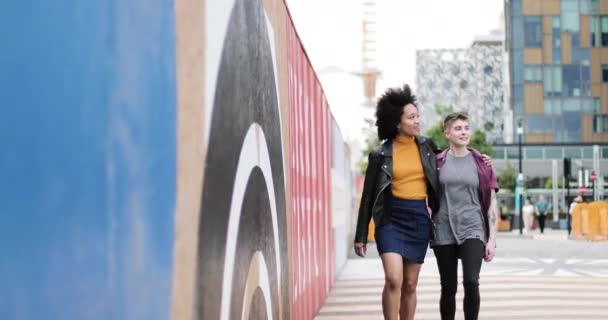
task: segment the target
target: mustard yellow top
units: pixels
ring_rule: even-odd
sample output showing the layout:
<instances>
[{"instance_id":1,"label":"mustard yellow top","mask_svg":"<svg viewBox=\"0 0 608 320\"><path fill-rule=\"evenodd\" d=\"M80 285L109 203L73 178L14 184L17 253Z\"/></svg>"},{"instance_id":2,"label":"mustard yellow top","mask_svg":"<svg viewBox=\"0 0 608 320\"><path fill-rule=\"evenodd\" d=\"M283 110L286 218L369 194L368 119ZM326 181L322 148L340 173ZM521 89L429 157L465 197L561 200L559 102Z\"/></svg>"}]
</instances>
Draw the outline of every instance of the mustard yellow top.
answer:
<instances>
[{"instance_id":1,"label":"mustard yellow top","mask_svg":"<svg viewBox=\"0 0 608 320\"><path fill-rule=\"evenodd\" d=\"M398 134L393 141L393 167L392 190L392 194L397 197L405 199L418 200L426 199L427 195L426 183L421 159L418 147L415 141L415 137L408 137Z\"/></svg>"}]
</instances>

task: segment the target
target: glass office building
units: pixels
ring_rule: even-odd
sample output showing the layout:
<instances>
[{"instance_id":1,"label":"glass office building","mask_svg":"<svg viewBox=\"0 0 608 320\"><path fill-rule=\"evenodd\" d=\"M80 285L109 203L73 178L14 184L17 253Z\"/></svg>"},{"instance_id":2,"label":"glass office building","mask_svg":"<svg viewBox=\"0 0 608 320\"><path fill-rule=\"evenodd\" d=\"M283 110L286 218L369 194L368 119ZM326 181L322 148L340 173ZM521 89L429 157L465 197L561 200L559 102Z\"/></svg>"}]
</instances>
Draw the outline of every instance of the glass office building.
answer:
<instances>
[{"instance_id":1,"label":"glass office building","mask_svg":"<svg viewBox=\"0 0 608 320\"><path fill-rule=\"evenodd\" d=\"M509 55L510 91L510 100L515 128L520 118L524 129L523 141L527 143L568 143L587 142L604 143L608 142L608 0L513 0L505 2L507 17L506 46Z\"/></svg>"}]
</instances>

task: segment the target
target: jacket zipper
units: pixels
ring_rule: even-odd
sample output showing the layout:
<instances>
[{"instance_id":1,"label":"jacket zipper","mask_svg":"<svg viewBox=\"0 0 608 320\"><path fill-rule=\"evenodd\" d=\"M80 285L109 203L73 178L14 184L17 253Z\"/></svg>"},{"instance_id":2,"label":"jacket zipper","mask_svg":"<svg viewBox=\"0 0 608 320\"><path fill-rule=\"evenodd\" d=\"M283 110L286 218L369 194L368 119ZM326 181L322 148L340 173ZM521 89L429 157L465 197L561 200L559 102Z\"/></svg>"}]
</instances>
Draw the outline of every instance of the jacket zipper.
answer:
<instances>
[{"instance_id":1,"label":"jacket zipper","mask_svg":"<svg viewBox=\"0 0 608 320\"><path fill-rule=\"evenodd\" d=\"M390 182L389 182L385 184L381 189L379 193L378 193L372 206L372 217L373 215L373 211L377 202L379 197L389 184L390 186Z\"/></svg>"},{"instance_id":2,"label":"jacket zipper","mask_svg":"<svg viewBox=\"0 0 608 320\"><path fill-rule=\"evenodd\" d=\"M392 175L385 169L386 165L382 165L381 168L389 177L390 178L388 183L387 183L383 186L382 187L380 191L377 195L375 200L372 206L372 213L375 206L380 195L384 190L389 184L390 186L390 182L392 179Z\"/></svg>"}]
</instances>

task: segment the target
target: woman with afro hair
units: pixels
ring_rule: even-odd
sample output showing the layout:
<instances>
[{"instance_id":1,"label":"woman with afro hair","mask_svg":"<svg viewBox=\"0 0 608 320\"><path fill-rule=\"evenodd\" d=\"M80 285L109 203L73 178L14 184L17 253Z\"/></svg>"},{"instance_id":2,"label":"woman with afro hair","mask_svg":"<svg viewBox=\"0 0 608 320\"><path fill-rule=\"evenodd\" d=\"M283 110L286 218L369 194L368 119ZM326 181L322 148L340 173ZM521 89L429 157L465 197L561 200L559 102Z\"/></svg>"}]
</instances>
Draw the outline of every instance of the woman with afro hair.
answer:
<instances>
[{"instance_id":1,"label":"woman with afro hair","mask_svg":"<svg viewBox=\"0 0 608 320\"><path fill-rule=\"evenodd\" d=\"M358 216L354 245L356 254L365 257L369 222L373 218L376 226L375 235L376 245L382 261L385 275L385 283L382 295L382 306L385 319L414 319L417 300L416 291L419 273L434 229L430 212L437 212L439 205L438 197L439 187L436 158L436 153L441 152L430 138L421 136L420 119L417 101L409 86L405 84L403 88L388 89L378 100L375 113L379 139L382 143L369 154L368 163Z\"/></svg>"},{"instance_id":2,"label":"woman with afro hair","mask_svg":"<svg viewBox=\"0 0 608 320\"><path fill-rule=\"evenodd\" d=\"M427 204L433 212L438 209L438 183L435 154L440 151L432 140L426 137L420 136L420 118L417 101L409 86L405 84L404 88L388 89L378 100L376 108L376 124L381 145L369 154L357 224L355 239L355 253L361 257L365 256L369 222L373 217L376 227L375 236L377 248L382 260L385 276L385 284L382 297L384 319L414 319L416 304L416 290L419 272L425 257L432 231L432 221L427 210Z\"/></svg>"}]
</instances>

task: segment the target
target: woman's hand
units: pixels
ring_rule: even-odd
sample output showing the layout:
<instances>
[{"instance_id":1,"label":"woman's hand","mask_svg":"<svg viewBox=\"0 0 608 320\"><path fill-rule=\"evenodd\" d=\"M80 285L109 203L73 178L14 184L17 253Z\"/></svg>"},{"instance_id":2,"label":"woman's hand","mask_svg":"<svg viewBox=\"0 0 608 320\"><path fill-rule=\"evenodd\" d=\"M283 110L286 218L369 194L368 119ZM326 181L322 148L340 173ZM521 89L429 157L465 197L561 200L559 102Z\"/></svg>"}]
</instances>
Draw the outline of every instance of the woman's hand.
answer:
<instances>
[{"instance_id":1,"label":"woman's hand","mask_svg":"<svg viewBox=\"0 0 608 320\"><path fill-rule=\"evenodd\" d=\"M493 162L491 157L485 154L482 154L482 158L485 164L489 166L489 167L493 167Z\"/></svg>"},{"instance_id":2,"label":"woman's hand","mask_svg":"<svg viewBox=\"0 0 608 320\"><path fill-rule=\"evenodd\" d=\"M354 247L355 251L356 254L361 257L365 257L366 251L366 243L355 243Z\"/></svg>"},{"instance_id":3,"label":"woman's hand","mask_svg":"<svg viewBox=\"0 0 608 320\"><path fill-rule=\"evenodd\" d=\"M489 262L491 262L493 259L495 255L496 249L496 243L495 239L490 239L486 245L485 249L484 260L484 261Z\"/></svg>"}]
</instances>

